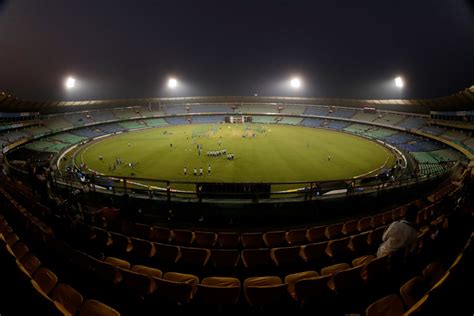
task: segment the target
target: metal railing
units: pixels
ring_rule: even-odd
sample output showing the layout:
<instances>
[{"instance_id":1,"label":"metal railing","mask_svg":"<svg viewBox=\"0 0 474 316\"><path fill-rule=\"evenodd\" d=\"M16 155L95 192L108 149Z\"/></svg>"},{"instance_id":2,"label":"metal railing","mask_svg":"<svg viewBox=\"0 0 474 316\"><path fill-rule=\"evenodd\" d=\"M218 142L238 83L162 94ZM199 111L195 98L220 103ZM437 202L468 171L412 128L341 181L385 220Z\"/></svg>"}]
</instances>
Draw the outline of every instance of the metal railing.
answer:
<instances>
[{"instance_id":1,"label":"metal railing","mask_svg":"<svg viewBox=\"0 0 474 316\"><path fill-rule=\"evenodd\" d=\"M55 187L62 188L66 187L82 189L86 192L92 192L119 195L127 193L138 197L162 200L170 202L175 201L200 202L225 201L232 201L273 202L285 200L290 201L308 201L327 198L375 193L406 187L442 178L447 178L462 168L462 164L458 162L450 162L439 165L435 164L421 164L418 172L411 174L406 172L397 175L383 176L379 175L361 178L341 179L326 181L305 181L261 183L226 183L222 182L214 183L199 181L187 181L130 177L122 177L109 175L99 176L92 174L83 174L79 172L62 172L56 171L51 178L51 184Z\"/></svg>"}]
</instances>

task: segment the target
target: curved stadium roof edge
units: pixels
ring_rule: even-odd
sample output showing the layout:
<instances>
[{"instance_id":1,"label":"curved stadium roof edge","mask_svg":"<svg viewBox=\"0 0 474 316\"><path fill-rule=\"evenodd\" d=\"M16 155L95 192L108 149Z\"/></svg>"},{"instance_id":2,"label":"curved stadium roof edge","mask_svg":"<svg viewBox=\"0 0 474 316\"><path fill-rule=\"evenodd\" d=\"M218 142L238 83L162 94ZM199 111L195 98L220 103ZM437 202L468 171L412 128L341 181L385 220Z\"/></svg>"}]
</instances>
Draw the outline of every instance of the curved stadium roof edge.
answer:
<instances>
[{"instance_id":1,"label":"curved stadium roof edge","mask_svg":"<svg viewBox=\"0 0 474 316\"><path fill-rule=\"evenodd\" d=\"M142 106L151 104L156 105L195 103L266 103L289 104L320 105L328 105L354 107L375 107L382 110L390 110L423 113L428 113L432 110L442 111L447 110L451 111L456 110L470 110L474 109L474 85L453 95L430 99L351 99L329 98L295 97L249 96L213 96L150 98L128 99L104 100L62 101L29 101L20 99L4 92L0 93L0 111L7 112L38 111L44 113L65 112L90 109L97 109L111 107Z\"/></svg>"}]
</instances>

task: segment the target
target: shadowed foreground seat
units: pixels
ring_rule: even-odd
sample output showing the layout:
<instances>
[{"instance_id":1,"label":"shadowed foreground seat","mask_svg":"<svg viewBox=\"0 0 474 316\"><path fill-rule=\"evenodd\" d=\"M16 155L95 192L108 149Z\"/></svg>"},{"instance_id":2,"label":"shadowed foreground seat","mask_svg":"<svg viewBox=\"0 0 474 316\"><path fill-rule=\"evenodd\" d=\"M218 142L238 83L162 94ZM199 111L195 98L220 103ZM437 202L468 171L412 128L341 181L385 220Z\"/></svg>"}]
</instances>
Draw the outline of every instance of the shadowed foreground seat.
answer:
<instances>
[{"instance_id":1,"label":"shadowed foreground seat","mask_svg":"<svg viewBox=\"0 0 474 316\"><path fill-rule=\"evenodd\" d=\"M56 285L58 281L58 277L51 271L46 268L42 267L38 269L34 275L34 279L41 288L48 295L51 291Z\"/></svg>"},{"instance_id":2,"label":"shadowed foreground seat","mask_svg":"<svg viewBox=\"0 0 474 316\"><path fill-rule=\"evenodd\" d=\"M36 272L36 271L41 265L41 263L39 259L34 255L30 253L29 252L21 261L21 262L26 270L32 275Z\"/></svg>"},{"instance_id":3,"label":"shadowed foreground seat","mask_svg":"<svg viewBox=\"0 0 474 316\"><path fill-rule=\"evenodd\" d=\"M175 304L181 304L189 302L192 298L194 293L194 288L199 282L198 277L193 275L173 272L168 272L164 274L162 279L153 277L157 288L155 294L160 298L168 302Z\"/></svg>"},{"instance_id":4,"label":"shadowed foreground seat","mask_svg":"<svg viewBox=\"0 0 474 316\"><path fill-rule=\"evenodd\" d=\"M303 272L295 273L285 276L284 282L288 284L288 291L291 297L295 298L295 283L301 280L315 277L319 277L319 273L315 271L305 271Z\"/></svg>"},{"instance_id":5,"label":"shadowed foreground seat","mask_svg":"<svg viewBox=\"0 0 474 316\"><path fill-rule=\"evenodd\" d=\"M130 267L130 263L124 260L118 258L112 257L106 257L103 261L115 267L118 267L124 269L129 269Z\"/></svg>"},{"instance_id":6,"label":"shadowed foreground seat","mask_svg":"<svg viewBox=\"0 0 474 316\"><path fill-rule=\"evenodd\" d=\"M220 247L220 248L235 249L239 248L240 244L240 236L238 233L234 232L219 232L217 238L218 243Z\"/></svg>"},{"instance_id":7,"label":"shadowed foreground seat","mask_svg":"<svg viewBox=\"0 0 474 316\"><path fill-rule=\"evenodd\" d=\"M393 294L382 298L376 301L367 307L366 312L366 316L398 316L403 315L404 311L403 301L400 299L398 295Z\"/></svg>"},{"instance_id":8,"label":"shadowed foreground seat","mask_svg":"<svg viewBox=\"0 0 474 316\"><path fill-rule=\"evenodd\" d=\"M229 277L207 277L202 280L201 284L197 284L197 290L193 302L200 304L223 305L227 305L236 304L240 295L241 286L240 282L237 278Z\"/></svg>"},{"instance_id":9,"label":"shadowed foreground seat","mask_svg":"<svg viewBox=\"0 0 474 316\"><path fill-rule=\"evenodd\" d=\"M297 245L301 245L307 243L306 235L307 233L307 229L305 228L303 229L299 229L289 230L286 234L286 239L288 243L290 246Z\"/></svg>"},{"instance_id":10,"label":"shadowed foreground seat","mask_svg":"<svg viewBox=\"0 0 474 316\"><path fill-rule=\"evenodd\" d=\"M55 302L59 302L69 312L73 315L78 311L80 306L83 302L83 298L81 294L73 288L67 284L60 283L56 287L53 292L51 297Z\"/></svg>"},{"instance_id":11,"label":"shadowed foreground seat","mask_svg":"<svg viewBox=\"0 0 474 316\"><path fill-rule=\"evenodd\" d=\"M404 284L400 288L400 294L408 309L412 306L422 298L425 293L427 289L424 281L422 277L416 276L411 279Z\"/></svg>"},{"instance_id":12,"label":"shadowed foreground seat","mask_svg":"<svg viewBox=\"0 0 474 316\"><path fill-rule=\"evenodd\" d=\"M217 240L217 234L213 232L209 232L197 231L195 233L195 243L198 247L207 248L211 248L216 244Z\"/></svg>"},{"instance_id":13,"label":"shadowed foreground seat","mask_svg":"<svg viewBox=\"0 0 474 316\"><path fill-rule=\"evenodd\" d=\"M287 284L284 284L280 278L276 276L264 276L260 277L252 277L245 279L244 284L244 292L247 302L251 305L266 305L278 303L285 301L285 298L288 297Z\"/></svg>"},{"instance_id":14,"label":"shadowed foreground seat","mask_svg":"<svg viewBox=\"0 0 474 316\"><path fill-rule=\"evenodd\" d=\"M79 316L120 316L120 313L111 307L105 304L95 300L89 299L84 302L84 303L81 307L79 312Z\"/></svg>"}]
</instances>

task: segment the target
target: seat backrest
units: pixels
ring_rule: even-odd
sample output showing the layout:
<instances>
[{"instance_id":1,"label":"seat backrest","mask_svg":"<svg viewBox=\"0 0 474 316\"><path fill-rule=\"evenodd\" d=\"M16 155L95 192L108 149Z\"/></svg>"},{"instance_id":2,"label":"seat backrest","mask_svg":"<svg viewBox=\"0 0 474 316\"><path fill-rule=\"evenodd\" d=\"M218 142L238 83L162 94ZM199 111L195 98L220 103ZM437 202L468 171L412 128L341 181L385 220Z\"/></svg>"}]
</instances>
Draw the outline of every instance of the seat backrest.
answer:
<instances>
[{"instance_id":1,"label":"seat backrest","mask_svg":"<svg viewBox=\"0 0 474 316\"><path fill-rule=\"evenodd\" d=\"M327 226L325 233L327 239L331 239L338 238L342 236L342 233L343 223L337 223Z\"/></svg>"},{"instance_id":2,"label":"seat backrest","mask_svg":"<svg viewBox=\"0 0 474 316\"><path fill-rule=\"evenodd\" d=\"M56 285L58 281L58 277L50 270L44 267L40 267L35 273L33 278L38 284L41 288L46 294L49 294Z\"/></svg>"},{"instance_id":3,"label":"seat backrest","mask_svg":"<svg viewBox=\"0 0 474 316\"><path fill-rule=\"evenodd\" d=\"M337 260L342 258L346 259L345 258L350 255L350 250L348 246L349 246L350 237L346 237L340 239L330 240L328 243L327 251L329 256L331 256L331 258L335 258Z\"/></svg>"},{"instance_id":4,"label":"seat backrest","mask_svg":"<svg viewBox=\"0 0 474 316\"><path fill-rule=\"evenodd\" d=\"M190 230L178 229L173 229L174 240L174 244L175 243L179 245L189 246L193 243L194 239L194 232Z\"/></svg>"},{"instance_id":5,"label":"seat backrest","mask_svg":"<svg viewBox=\"0 0 474 316\"><path fill-rule=\"evenodd\" d=\"M206 285L198 284L197 289L193 302L198 304L213 305L228 305L237 303L240 295L240 286L210 286Z\"/></svg>"},{"instance_id":6,"label":"seat backrest","mask_svg":"<svg viewBox=\"0 0 474 316\"><path fill-rule=\"evenodd\" d=\"M287 291L287 284L282 283L281 279L277 277L259 277L247 278L244 282L244 292L247 302L251 305L266 305L275 303L279 302L286 297L290 297Z\"/></svg>"},{"instance_id":7,"label":"seat backrest","mask_svg":"<svg viewBox=\"0 0 474 316\"><path fill-rule=\"evenodd\" d=\"M21 261L21 262L26 270L32 275L41 265L41 263L39 259L34 255L32 253L28 253Z\"/></svg>"},{"instance_id":8,"label":"seat backrest","mask_svg":"<svg viewBox=\"0 0 474 316\"><path fill-rule=\"evenodd\" d=\"M168 301L178 304L186 303L190 301L192 297L193 291L193 285L187 283L174 281L158 278L153 278L156 284L156 294L160 297Z\"/></svg>"},{"instance_id":9,"label":"seat backrest","mask_svg":"<svg viewBox=\"0 0 474 316\"><path fill-rule=\"evenodd\" d=\"M221 248L239 249L240 245L240 236L238 233L234 232L219 232L218 235L218 243Z\"/></svg>"},{"instance_id":10,"label":"seat backrest","mask_svg":"<svg viewBox=\"0 0 474 316\"><path fill-rule=\"evenodd\" d=\"M363 232L371 229L371 227L372 217L367 217L360 219L357 227L359 232Z\"/></svg>"},{"instance_id":11,"label":"seat backrest","mask_svg":"<svg viewBox=\"0 0 474 316\"><path fill-rule=\"evenodd\" d=\"M203 279L201 283L197 285L197 291L193 300L193 302L200 304L222 305L235 304L237 303L239 298L241 285L239 280L235 278L225 277L209 277Z\"/></svg>"},{"instance_id":12,"label":"seat backrest","mask_svg":"<svg viewBox=\"0 0 474 316\"><path fill-rule=\"evenodd\" d=\"M289 230L286 234L286 239L289 245L301 245L307 243L306 235L307 233L307 229L305 228L303 229L299 229Z\"/></svg>"},{"instance_id":13,"label":"seat backrest","mask_svg":"<svg viewBox=\"0 0 474 316\"><path fill-rule=\"evenodd\" d=\"M197 231L195 233L195 244L199 247L207 248L211 248L216 244L217 238L217 234L213 232L209 232Z\"/></svg>"},{"instance_id":14,"label":"seat backrest","mask_svg":"<svg viewBox=\"0 0 474 316\"><path fill-rule=\"evenodd\" d=\"M129 269L130 267L130 263L127 261L119 258L113 257L106 257L103 261L115 267L119 267L125 269Z\"/></svg>"},{"instance_id":15,"label":"seat backrest","mask_svg":"<svg viewBox=\"0 0 474 316\"><path fill-rule=\"evenodd\" d=\"M358 220L352 220L344 223L342 229L342 233L347 236L350 235L354 234L359 231L357 230Z\"/></svg>"},{"instance_id":16,"label":"seat backrest","mask_svg":"<svg viewBox=\"0 0 474 316\"><path fill-rule=\"evenodd\" d=\"M303 259L307 262L311 263L324 261L328 258L326 253L326 249L328 244L327 240L326 242L313 243L311 244L303 245L301 248L301 252Z\"/></svg>"},{"instance_id":17,"label":"seat backrest","mask_svg":"<svg viewBox=\"0 0 474 316\"><path fill-rule=\"evenodd\" d=\"M341 294L355 292L363 289L363 281L361 277L360 273L362 269L362 266L356 266L358 267L349 268L345 270L339 272L334 275L332 281L335 287L337 293Z\"/></svg>"},{"instance_id":18,"label":"seat backrest","mask_svg":"<svg viewBox=\"0 0 474 316\"><path fill-rule=\"evenodd\" d=\"M427 289L426 285L423 279L419 276L415 276L400 287L400 295L408 308L412 306L426 293Z\"/></svg>"},{"instance_id":19,"label":"seat backrest","mask_svg":"<svg viewBox=\"0 0 474 316\"><path fill-rule=\"evenodd\" d=\"M79 311L79 316L120 316L120 313L111 307L105 304L95 300L89 299L82 304L82 305Z\"/></svg>"},{"instance_id":20,"label":"seat backrest","mask_svg":"<svg viewBox=\"0 0 474 316\"><path fill-rule=\"evenodd\" d=\"M170 264L174 264L180 255L180 249L178 246L165 244L154 242L155 250L156 248L156 253L154 257L154 259L161 263Z\"/></svg>"},{"instance_id":21,"label":"seat backrest","mask_svg":"<svg viewBox=\"0 0 474 316\"><path fill-rule=\"evenodd\" d=\"M212 249L211 251L211 255L210 259L212 264L215 268L234 268L238 265L240 257L240 251L235 249Z\"/></svg>"},{"instance_id":22,"label":"seat backrest","mask_svg":"<svg viewBox=\"0 0 474 316\"><path fill-rule=\"evenodd\" d=\"M133 246L133 252L132 250L133 255L140 259L147 259L152 257L156 254L156 250L152 242L150 242L150 241L132 237L130 239Z\"/></svg>"},{"instance_id":23,"label":"seat backrest","mask_svg":"<svg viewBox=\"0 0 474 316\"><path fill-rule=\"evenodd\" d=\"M263 239L267 247L271 248L285 246L286 244L286 231L270 231L263 234Z\"/></svg>"},{"instance_id":24,"label":"seat backrest","mask_svg":"<svg viewBox=\"0 0 474 316\"><path fill-rule=\"evenodd\" d=\"M79 308L83 302L83 298L81 294L73 288L67 284L59 283L54 290L51 297L53 300L58 302L62 304L66 310L68 310L73 316L79 309Z\"/></svg>"},{"instance_id":25,"label":"seat backrest","mask_svg":"<svg viewBox=\"0 0 474 316\"><path fill-rule=\"evenodd\" d=\"M133 235L139 238L146 239L148 239L151 231L151 227L148 225L147 224L135 223L133 229Z\"/></svg>"},{"instance_id":26,"label":"seat backrest","mask_svg":"<svg viewBox=\"0 0 474 316\"><path fill-rule=\"evenodd\" d=\"M391 316L402 315L404 312L404 307L402 301L397 294L393 294L382 298L376 301L367 307L366 312L366 316L377 316L384 315Z\"/></svg>"},{"instance_id":27,"label":"seat backrest","mask_svg":"<svg viewBox=\"0 0 474 316\"><path fill-rule=\"evenodd\" d=\"M150 276L130 270L124 269L119 268L118 270L121 275L122 279L121 286L140 295L148 295L154 292L156 286L154 282Z\"/></svg>"},{"instance_id":28,"label":"seat backrest","mask_svg":"<svg viewBox=\"0 0 474 316\"><path fill-rule=\"evenodd\" d=\"M150 241L153 241L167 244L168 243L172 240L173 236L172 234L172 230L167 228L157 226L153 226L150 230L149 237Z\"/></svg>"},{"instance_id":29,"label":"seat backrest","mask_svg":"<svg viewBox=\"0 0 474 316\"><path fill-rule=\"evenodd\" d=\"M440 263L436 262L432 262L426 266L423 270L422 274L425 281L429 287L431 287L435 284L442 278L445 273L446 272L444 268Z\"/></svg>"},{"instance_id":30,"label":"seat backrest","mask_svg":"<svg viewBox=\"0 0 474 316\"><path fill-rule=\"evenodd\" d=\"M243 233L242 235L241 233L241 238L242 246L246 249L252 249L261 248L265 247L265 244L263 240L263 234L261 233Z\"/></svg>"},{"instance_id":31,"label":"seat backrest","mask_svg":"<svg viewBox=\"0 0 474 316\"><path fill-rule=\"evenodd\" d=\"M161 270L156 268L153 268L141 265L135 265L131 268L131 272L132 271L150 276L151 277L161 278L163 274Z\"/></svg>"},{"instance_id":32,"label":"seat backrest","mask_svg":"<svg viewBox=\"0 0 474 316\"><path fill-rule=\"evenodd\" d=\"M272 261L271 258L270 249L266 248L262 248L260 249L247 249L243 250L241 255L244 266L248 268L255 268L267 266L271 265Z\"/></svg>"},{"instance_id":33,"label":"seat backrest","mask_svg":"<svg viewBox=\"0 0 474 316\"><path fill-rule=\"evenodd\" d=\"M111 238L112 238L112 242L111 247L117 251L122 252L120 253L125 254L131 251L132 247L130 240L127 236L118 233L110 232Z\"/></svg>"},{"instance_id":34,"label":"seat backrest","mask_svg":"<svg viewBox=\"0 0 474 316\"><path fill-rule=\"evenodd\" d=\"M288 247L272 248L271 251L271 256L276 266L294 265L297 264L302 263L302 259L300 256L301 247L299 246L291 246L293 247Z\"/></svg>"},{"instance_id":35,"label":"seat backrest","mask_svg":"<svg viewBox=\"0 0 474 316\"><path fill-rule=\"evenodd\" d=\"M309 242L312 243L323 241L324 241L327 239L325 235L325 233L327 226L325 225L323 226L318 226L309 228L307 231L306 237Z\"/></svg>"},{"instance_id":36,"label":"seat backrest","mask_svg":"<svg viewBox=\"0 0 474 316\"><path fill-rule=\"evenodd\" d=\"M331 293L331 291L328 286L328 282L332 277L332 275L328 275L324 276L318 276L297 281L294 285L295 293L295 298L299 301L305 301L309 299L315 298L319 299L323 298Z\"/></svg>"},{"instance_id":37,"label":"seat backrest","mask_svg":"<svg viewBox=\"0 0 474 316\"><path fill-rule=\"evenodd\" d=\"M346 263L337 263L339 264L334 264L329 266L323 267L321 270L321 276L334 274L336 273L345 270L350 269L350 265Z\"/></svg>"},{"instance_id":38,"label":"seat backrest","mask_svg":"<svg viewBox=\"0 0 474 316\"><path fill-rule=\"evenodd\" d=\"M211 252L209 249L203 248L186 247L182 246L181 248L180 246L181 255L178 260L177 262L181 264L187 264L191 265L204 267L207 263L210 257Z\"/></svg>"},{"instance_id":39,"label":"seat backrest","mask_svg":"<svg viewBox=\"0 0 474 316\"><path fill-rule=\"evenodd\" d=\"M382 213L383 214L378 214L373 216L372 218L372 222L371 224L373 228L376 228L380 226L384 225L384 221L383 220L384 214Z\"/></svg>"}]
</instances>

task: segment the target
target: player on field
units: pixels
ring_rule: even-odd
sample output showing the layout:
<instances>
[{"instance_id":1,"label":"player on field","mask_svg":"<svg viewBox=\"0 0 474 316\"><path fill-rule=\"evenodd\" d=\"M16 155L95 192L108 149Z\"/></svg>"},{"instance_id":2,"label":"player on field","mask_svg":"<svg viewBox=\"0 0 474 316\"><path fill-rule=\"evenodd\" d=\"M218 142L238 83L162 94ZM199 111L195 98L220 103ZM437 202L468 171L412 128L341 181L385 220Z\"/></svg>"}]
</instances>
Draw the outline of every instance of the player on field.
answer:
<instances>
[{"instance_id":1,"label":"player on field","mask_svg":"<svg viewBox=\"0 0 474 316\"><path fill-rule=\"evenodd\" d=\"M188 167L184 166L183 172L186 177L187 174L187 168Z\"/></svg>"},{"instance_id":2,"label":"player on field","mask_svg":"<svg viewBox=\"0 0 474 316\"><path fill-rule=\"evenodd\" d=\"M197 176L197 170L195 167L193 171L194 176Z\"/></svg>"},{"instance_id":3,"label":"player on field","mask_svg":"<svg viewBox=\"0 0 474 316\"><path fill-rule=\"evenodd\" d=\"M202 176L203 176L203 169L201 166L199 170L199 175Z\"/></svg>"},{"instance_id":4,"label":"player on field","mask_svg":"<svg viewBox=\"0 0 474 316\"><path fill-rule=\"evenodd\" d=\"M208 168L208 175L212 174L211 173L211 166L209 163Z\"/></svg>"}]
</instances>

